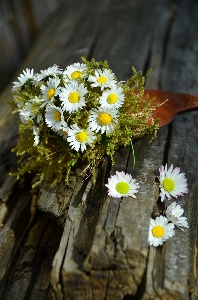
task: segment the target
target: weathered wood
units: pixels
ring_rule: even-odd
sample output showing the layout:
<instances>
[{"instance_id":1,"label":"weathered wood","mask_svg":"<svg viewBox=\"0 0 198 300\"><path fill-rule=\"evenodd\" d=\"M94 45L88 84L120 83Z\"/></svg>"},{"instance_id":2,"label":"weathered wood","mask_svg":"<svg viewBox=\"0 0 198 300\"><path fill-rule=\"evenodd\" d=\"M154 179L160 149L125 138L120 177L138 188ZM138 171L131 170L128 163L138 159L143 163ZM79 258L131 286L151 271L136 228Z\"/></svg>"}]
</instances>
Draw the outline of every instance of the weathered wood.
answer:
<instances>
[{"instance_id":1,"label":"weathered wood","mask_svg":"<svg viewBox=\"0 0 198 300\"><path fill-rule=\"evenodd\" d=\"M2 161L3 174L0 195L2 201L2 221L4 225L0 234L0 250L6 261L1 260L1 291L2 299L9 300L14 293L21 299L50 299L51 292L54 299L99 299L122 299L127 295L127 299L197 299L197 267L196 263L197 213L196 197L198 185L196 171L198 166L197 151L197 111L182 114L176 117L171 125L159 130L157 138L150 143L150 137L146 137L134 142L136 165L134 169L130 147L118 151L115 156L115 165L111 166L107 158L98 170L97 182L93 184L90 177L84 180L74 174L72 178L72 187L66 189L62 183L53 189L43 185L39 195L35 194L31 203L23 200L23 195L29 191L27 186L20 190L19 199L15 208L13 208L15 181L7 178L11 168L9 162L6 166L6 159ZM100 3L91 0L81 1L65 1L61 9L40 35L34 47L21 68L32 67L37 71L54 64L64 67L68 64L79 60L80 56L94 57L98 60L107 59L120 80L128 78L131 74L131 64L143 72L151 66L155 70L148 76L146 88L177 91L198 94L195 63L197 59L197 17L198 4L193 1L139 1L114 2L100 1ZM186 173L190 193L178 201L185 207L185 214L188 218L190 228L183 232L179 232L162 247L148 247L148 229L150 217L159 195L158 186L155 181L160 165L167 162L179 167ZM114 174L117 169L129 172L140 182L140 190L136 199L110 199L104 186L110 174ZM10 117L11 109L1 103L0 117L2 156L14 146L9 144L13 137L17 138L15 119ZM50 222L43 212L36 213L35 200L38 208L56 219ZM16 225L19 230L16 240L12 233L12 224ZM52 249L45 258L40 255L40 248L44 253L48 247ZM64 231L56 226L55 221L64 226ZM9 99L8 88L3 97ZM49 275L51 271L52 291L50 286ZM25 283L21 287L19 292L19 282ZM44 233L47 228L52 230ZM58 249L61 233L62 238ZM23 250L19 253L20 245Z\"/></svg>"},{"instance_id":2,"label":"weathered wood","mask_svg":"<svg viewBox=\"0 0 198 300\"><path fill-rule=\"evenodd\" d=\"M151 247L149 256L147 272L143 284L146 283L145 293L142 299L197 299L197 265L196 254L197 250L196 246L197 230L197 203L196 199L197 189L197 175L196 170L198 163L197 156L198 142L196 137L198 125L197 120L198 112L186 113L176 116L169 128L169 132L164 162L176 166L180 166L181 170L186 173L189 187L189 194L182 198L178 201L186 211L186 216L189 221L189 228L185 233L177 231L176 235L164 246L162 251L158 248L156 249ZM187 90L194 94L198 93L197 85L195 79L194 61L197 55L192 49L197 47L195 40L192 41L192 36L196 35L197 21L195 16L198 9L198 5L195 6L193 12L189 3L183 2L178 5L171 32L167 49L167 54L164 61L161 83L162 89L181 91L183 92ZM190 47L191 59L186 55ZM174 59L174 68L171 67Z\"/></svg>"},{"instance_id":3,"label":"weathered wood","mask_svg":"<svg viewBox=\"0 0 198 300\"><path fill-rule=\"evenodd\" d=\"M41 28L57 9L60 6L61 0L49 0L39 1L31 0L27 1L19 0L0 0L0 18L1 22L0 31L0 55L1 59L0 64L0 92L6 86L17 69L33 43L38 33Z\"/></svg>"},{"instance_id":4,"label":"weathered wood","mask_svg":"<svg viewBox=\"0 0 198 300\"><path fill-rule=\"evenodd\" d=\"M57 223L51 220L43 213L37 213L34 219L34 223L29 230L28 234L21 246L20 252L15 259L16 259L15 264L9 273L9 278L1 291L1 299L11 300L15 294L17 299L45 299L50 296L51 297L50 277L52 260L57 249L58 244L62 231L57 225Z\"/></svg>"},{"instance_id":5,"label":"weathered wood","mask_svg":"<svg viewBox=\"0 0 198 300\"><path fill-rule=\"evenodd\" d=\"M154 249L151 246L149 257L148 268L146 274L146 291L143 299L152 299L158 296L162 299L187 299L190 293L197 295L197 290L195 281L196 275L196 263L194 260L197 231L197 202L195 199L195 195L197 187L197 174L191 172L193 167L189 166L187 160L193 161L193 164L197 165L198 161L194 152L198 147L197 141L195 138L197 129L197 112L188 114L184 114L175 118L172 125L171 139L169 141L167 158L167 162L175 166L179 165L182 171L186 173L188 180L190 194L178 199L178 203L185 209L187 217L189 221L189 229L184 232L177 230L175 235L161 250L160 248ZM189 129L192 134L189 141L188 136L184 142L183 137L188 135ZM188 151L189 147L189 143L194 146L192 150ZM182 136L178 131L183 132Z\"/></svg>"},{"instance_id":6,"label":"weathered wood","mask_svg":"<svg viewBox=\"0 0 198 300\"><path fill-rule=\"evenodd\" d=\"M0 234L0 243L1 241L0 254L1 259L0 263L1 265L0 280L0 294L2 298L2 296L6 286L6 282L15 262L17 256L20 248L20 244L26 232L27 227L29 223L30 217L30 211L29 209L30 201L29 202L30 197L29 192L26 188L21 195L19 193L15 193L15 199L12 200L16 202L15 208L11 213L5 224L2 228Z\"/></svg>"}]
</instances>

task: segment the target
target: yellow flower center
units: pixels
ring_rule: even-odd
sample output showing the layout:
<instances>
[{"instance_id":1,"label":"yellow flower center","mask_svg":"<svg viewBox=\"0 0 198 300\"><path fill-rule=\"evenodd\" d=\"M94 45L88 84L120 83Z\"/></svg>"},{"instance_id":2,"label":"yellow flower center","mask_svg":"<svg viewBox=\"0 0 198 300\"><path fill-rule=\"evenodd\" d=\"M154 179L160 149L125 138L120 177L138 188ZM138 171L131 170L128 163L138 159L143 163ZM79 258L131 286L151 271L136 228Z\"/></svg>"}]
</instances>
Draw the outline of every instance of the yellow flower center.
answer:
<instances>
[{"instance_id":1,"label":"yellow flower center","mask_svg":"<svg viewBox=\"0 0 198 300\"><path fill-rule=\"evenodd\" d=\"M62 129L62 133L65 135L69 134L68 133L67 131L63 130Z\"/></svg>"},{"instance_id":2,"label":"yellow flower center","mask_svg":"<svg viewBox=\"0 0 198 300\"><path fill-rule=\"evenodd\" d=\"M59 111L55 111L54 114L54 118L58 123L61 119L61 115Z\"/></svg>"},{"instance_id":3,"label":"yellow flower center","mask_svg":"<svg viewBox=\"0 0 198 300\"><path fill-rule=\"evenodd\" d=\"M78 71L74 71L74 73L73 71L71 75L72 79L78 79L82 77L82 72Z\"/></svg>"},{"instance_id":4,"label":"yellow flower center","mask_svg":"<svg viewBox=\"0 0 198 300\"><path fill-rule=\"evenodd\" d=\"M30 119L28 119L27 122L28 126L29 125L33 124L32 120Z\"/></svg>"},{"instance_id":5,"label":"yellow flower center","mask_svg":"<svg viewBox=\"0 0 198 300\"><path fill-rule=\"evenodd\" d=\"M52 89L52 88L48 90L47 94L47 98L50 100L55 94L55 89Z\"/></svg>"},{"instance_id":6,"label":"yellow flower center","mask_svg":"<svg viewBox=\"0 0 198 300\"><path fill-rule=\"evenodd\" d=\"M118 193L123 194L123 195L128 193L130 187L128 183L124 182L120 182L118 183L117 183L116 187L115 187Z\"/></svg>"},{"instance_id":7,"label":"yellow flower center","mask_svg":"<svg viewBox=\"0 0 198 300\"><path fill-rule=\"evenodd\" d=\"M164 228L162 226L158 225L157 224L154 228L153 226L152 232L153 236L157 238L159 238L163 236L164 234Z\"/></svg>"},{"instance_id":8,"label":"yellow flower center","mask_svg":"<svg viewBox=\"0 0 198 300\"><path fill-rule=\"evenodd\" d=\"M172 192L174 190L175 186L175 185L174 181L170 178L165 178L162 183L162 185L165 191L170 192Z\"/></svg>"},{"instance_id":9,"label":"yellow flower center","mask_svg":"<svg viewBox=\"0 0 198 300\"><path fill-rule=\"evenodd\" d=\"M69 101L69 102L74 103L78 102L80 97L79 98L79 94L77 92L73 92L71 93L70 93L68 97Z\"/></svg>"},{"instance_id":10,"label":"yellow flower center","mask_svg":"<svg viewBox=\"0 0 198 300\"><path fill-rule=\"evenodd\" d=\"M109 114L105 113L101 113L98 117L98 121L100 124L100 125L104 126L108 125L112 122L112 118Z\"/></svg>"},{"instance_id":11,"label":"yellow flower center","mask_svg":"<svg viewBox=\"0 0 198 300\"><path fill-rule=\"evenodd\" d=\"M108 79L104 76L100 76L97 80L100 84L104 84L102 83L106 84L107 80Z\"/></svg>"},{"instance_id":12,"label":"yellow flower center","mask_svg":"<svg viewBox=\"0 0 198 300\"><path fill-rule=\"evenodd\" d=\"M88 136L86 132L84 131L82 132L80 132L76 134L76 139L77 141L82 143L86 141L88 138Z\"/></svg>"},{"instance_id":13,"label":"yellow flower center","mask_svg":"<svg viewBox=\"0 0 198 300\"><path fill-rule=\"evenodd\" d=\"M107 98L107 102L110 104L113 104L117 102L117 95L113 93L111 94L109 94Z\"/></svg>"}]
</instances>

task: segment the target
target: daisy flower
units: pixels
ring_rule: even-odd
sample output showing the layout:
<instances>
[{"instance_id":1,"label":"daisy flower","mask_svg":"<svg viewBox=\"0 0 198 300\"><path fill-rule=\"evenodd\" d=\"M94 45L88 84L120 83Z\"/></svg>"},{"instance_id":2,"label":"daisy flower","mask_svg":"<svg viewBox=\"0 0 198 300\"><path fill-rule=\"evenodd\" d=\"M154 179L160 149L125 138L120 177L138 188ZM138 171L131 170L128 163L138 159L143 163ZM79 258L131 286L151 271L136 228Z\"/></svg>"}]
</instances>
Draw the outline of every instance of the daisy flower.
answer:
<instances>
[{"instance_id":1,"label":"daisy flower","mask_svg":"<svg viewBox=\"0 0 198 300\"><path fill-rule=\"evenodd\" d=\"M170 221L181 229L183 229L180 227L184 227L188 228L187 218L186 217L182 217L183 212L184 214L184 210L180 205L176 205L176 202L173 202L172 204L167 207L166 211L166 215L169 221Z\"/></svg>"},{"instance_id":2,"label":"daisy flower","mask_svg":"<svg viewBox=\"0 0 198 300\"><path fill-rule=\"evenodd\" d=\"M54 100L54 97L59 95L61 91L61 88L59 87L60 79L57 77L53 77L55 78L49 78L48 82L47 80L47 85L41 85L40 90L41 88L42 94L42 96L44 100L43 104L40 106L43 107L49 103L49 102Z\"/></svg>"},{"instance_id":3,"label":"daisy flower","mask_svg":"<svg viewBox=\"0 0 198 300\"><path fill-rule=\"evenodd\" d=\"M42 107L41 103L42 104L44 100L43 99L36 96L35 98L29 100L26 104L26 105L29 109L30 107L32 112L32 117L36 119L37 120L35 120L37 124L41 123L43 119L40 110L41 106Z\"/></svg>"},{"instance_id":4,"label":"daisy flower","mask_svg":"<svg viewBox=\"0 0 198 300\"><path fill-rule=\"evenodd\" d=\"M84 72L87 68L85 64L77 63L75 63L67 67L63 73L63 75L64 77L69 79L72 80L76 80L80 78L83 78L84 76Z\"/></svg>"},{"instance_id":5,"label":"daisy flower","mask_svg":"<svg viewBox=\"0 0 198 300\"><path fill-rule=\"evenodd\" d=\"M40 73L35 74L35 79L37 82L42 80L46 77L50 76L54 76L62 74L62 72L57 65L54 65L54 66L47 68L49 69L41 70Z\"/></svg>"},{"instance_id":6,"label":"daisy flower","mask_svg":"<svg viewBox=\"0 0 198 300\"><path fill-rule=\"evenodd\" d=\"M40 102L41 101L37 100L38 98L37 97L35 98L30 100L26 102L24 107L19 111L19 116L23 124L31 124L36 122L38 125L42 120L42 115L39 110L40 108Z\"/></svg>"},{"instance_id":7,"label":"daisy flower","mask_svg":"<svg viewBox=\"0 0 198 300\"><path fill-rule=\"evenodd\" d=\"M23 109L19 111L19 117L22 123L22 124L26 124L30 125L34 124L34 119L33 121L34 115L32 113L32 109L30 108L23 108Z\"/></svg>"},{"instance_id":8,"label":"daisy flower","mask_svg":"<svg viewBox=\"0 0 198 300\"><path fill-rule=\"evenodd\" d=\"M118 198L123 197L127 197L132 196L130 197L136 198L135 193L138 193L139 183L136 183L136 180L132 178L133 177L129 174L125 174L124 172L120 172L116 171L116 175L111 176L108 180L108 184L105 184L105 185L108 189L108 195L111 197Z\"/></svg>"},{"instance_id":9,"label":"daisy flower","mask_svg":"<svg viewBox=\"0 0 198 300\"><path fill-rule=\"evenodd\" d=\"M173 171L173 164L168 170L167 167L167 163L164 168L164 166L161 166L163 167L159 169L160 174L159 178L160 184L161 193L160 191L161 201L163 202L165 198L165 195L170 201L171 196L175 197L176 198L179 196L183 196L183 194L188 192L187 185L187 181L184 173L180 173L180 168L176 167Z\"/></svg>"},{"instance_id":10,"label":"daisy flower","mask_svg":"<svg viewBox=\"0 0 198 300\"><path fill-rule=\"evenodd\" d=\"M102 108L106 107L109 108L114 107L118 109L120 107L121 107L124 101L124 97L123 90L121 87L114 86L109 90L105 90L99 100L100 103Z\"/></svg>"},{"instance_id":11,"label":"daisy flower","mask_svg":"<svg viewBox=\"0 0 198 300\"><path fill-rule=\"evenodd\" d=\"M100 87L101 89L102 90L106 88L110 88L114 85L116 84L115 76L116 75L109 70L110 69L104 69L103 71L99 69L97 70L95 70L95 76L90 75L88 78L88 81L91 82L91 87Z\"/></svg>"},{"instance_id":12,"label":"daisy flower","mask_svg":"<svg viewBox=\"0 0 198 300\"><path fill-rule=\"evenodd\" d=\"M169 221L166 217L162 216L160 216L155 219L150 219L149 237L148 240L149 244L154 246L156 247L163 244L163 242L164 242L175 234L174 229L174 224L170 223L168 223Z\"/></svg>"},{"instance_id":13,"label":"daisy flower","mask_svg":"<svg viewBox=\"0 0 198 300\"><path fill-rule=\"evenodd\" d=\"M82 152L85 150L86 150L87 145L91 145L94 141L96 138L90 128L85 129L81 129L75 124L73 125L71 125L71 127L68 131L68 136L67 140L70 144L71 148L72 148L77 151L79 151L80 148Z\"/></svg>"},{"instance_id":14,"label":"daisy flower","mask_svg":"<svg viewBox=\"0 0 198 300\"><path fill-rule=\"evenodd\" d=\"M14 85L12 89L13 92L16 92L18 88L22 87L26 82L29 79L33 79L34 77L34 71L33 69L31 70L27 68L27 69L23 71L23 74L20 74L20 76L18 78L19 81L17 81L13 82Z\"/></svg>"},{"instance_id":15,"label":"daisy flower","mask_svg":"<svg viewBox=\"0 0 198 300\"><path fill-rule=\"evenodd\" d=\"M60 108L53 105L49 105L46 107L45 118L46 124L53 129L56 130L60 129L62 124L64 120L63 112Z\"/></svg>"},{"instance_id":16,"label":"daisy flower","mask_svg":"<svg viewBox=\"0 0 198 300\"><path fill-rule=\"evenodd\" d=\"M59 96L61 101L62 101L63 108L70 113L78 110L85 106L85 95L89 92L83 84L79 84L75 81L73 81L64 88L62 88L62 91Z\"/></svg>"},{"instance_id":17,"label":"daisy flower","mask_svg":"<svg viewBox=\"0 0 198 300\"><path fill-rule=\"evenodd\" d=\"M97 132L101 131L101 133L107 132L105 133L110 134L114 129L118 122L118 111L114 108L108 109L110 108L103 108L105 109L99 108L101 109L94 109L90 111L90 115L88 121L89 124L91 129Z\"/></svg>"}]
</instances>

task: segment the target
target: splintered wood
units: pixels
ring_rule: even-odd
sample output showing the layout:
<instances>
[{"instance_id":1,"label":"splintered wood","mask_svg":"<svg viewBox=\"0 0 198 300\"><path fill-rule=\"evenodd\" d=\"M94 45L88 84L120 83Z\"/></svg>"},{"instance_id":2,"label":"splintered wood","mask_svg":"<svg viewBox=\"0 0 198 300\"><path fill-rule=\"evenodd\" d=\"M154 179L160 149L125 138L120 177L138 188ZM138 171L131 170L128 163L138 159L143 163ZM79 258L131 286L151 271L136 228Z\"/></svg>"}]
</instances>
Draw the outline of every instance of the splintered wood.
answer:
<instances>
[{"instance_id":1,"label":"splintered wood","mask_svg":"<svg viewBox=\"0 0 198 300\"><path fill-rule=\"evenodd\" d=\"M96 180L93 184L91 177L81 178L79 170L71 176L71 183L68 188L63 182L52 188L45 184L36 190L31 191L31 183L33 176L28 174L20 184L8 174L16 170L16 156L10 152L17 142L17 126L16 117L11 114L11 108L2 101L12 99L11 90L12 84L2 94L0 101L0 177L0 299L5 300L21 299L42 300L113 300L194 300L198 299L197 282L197 226L198 206L197 202L198 186L198 110L186 112L176 116L170 124L160 129L155 140L147 136L133 142L135 152L136 164L133 168L133 158L130 147L119 149L115 155L115 163L113 166L107 156L99 166ZM131 66L144 72L151 66L153 70L146 80L146 89L164 90L198 95L197 63L198 59L198 3L194 1L141 0L135 1L91 1L65 0L58 11L42 31L16 76L16 80L23 69L34 68L35 72L56 64L62 68L74 62L79 62L81 56L107 61L119 80L125 80L132 75ZM148 231L151 214L156 210L156 203L159 197L159 186L156 179L161 165L166 164L180 167L181 172L185 172L188 183L189 193L175 200L184 208L189 226L185 231L176 230L176 234L161 247L148 247ZM136 198L113 199L108 196L105 185L110 175L114 175L116 171L123 171L131 174L141 184Z\"/></svg>"}]
</instances>

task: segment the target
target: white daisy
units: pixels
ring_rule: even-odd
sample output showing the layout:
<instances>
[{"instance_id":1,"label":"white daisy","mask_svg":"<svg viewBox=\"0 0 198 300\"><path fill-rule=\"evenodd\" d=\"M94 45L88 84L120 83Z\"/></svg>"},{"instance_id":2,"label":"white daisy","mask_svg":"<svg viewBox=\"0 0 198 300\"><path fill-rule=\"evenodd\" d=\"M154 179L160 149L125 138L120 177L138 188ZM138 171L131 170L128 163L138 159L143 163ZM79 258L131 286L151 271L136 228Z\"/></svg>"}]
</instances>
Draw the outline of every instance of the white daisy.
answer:
<instances>
[{"instance_id":1,"label":"white daisy","mask_svg":"<svg viewBox=\"0 0 198 300\"><path fill-rule=\"evenodd\" d=\"M62 109L53 105L49 105L47 106L46 107L45 120L47 125L56 131L57 130L59 130L61 128L62 124L64 121L63 111L61 110Z\"/></svg>"},{"instance_id":2,"label":"white daisy","mask_svg":"<svg viewBox=\"0 0 198 300\"><path fill-rule=\"evenodd\" d=\"M23 109L19 111L19 117L22 123L24 124L33 125L34 123L34 115L32 113L32 109L30 108L23 108Z\"/></svg>"},{"instance_id":3,"label":"white daisy","mask_svg":"<svg viewBox=\"0 0 198 300\"><path fill-rule=\"evenodd\" d=\"M114 85L116 84L115 75L116 74L112 73L109 69L104 69L104 71L103 71L99 69L97 70L95 70L95 76L90 75L88 78L88 81L91 82L91 87L100 87L102 91L105 88L110 88Z\"/></svg>"},{"instance_id":4,"label":"white daisy","mask_svg":"<svg viewBox=\"0 0 198 300\"><path fill-rule=\"evenodd\" d=\"M34 142L33 146L37 146L40 140L39 133L40 133L40 129L38 127L34 126L33 126L32 130L33 129L34 138Z\"/></svg>"},{"instance_id":5,"label":"white daisy","mask_svg":"<svg viewBox=\"0 0 198 300\"><path fill-rule=\"evenodd\" d=\"M23 124L28 124L35 123L39 124L42 120L42 115L39 110L40 108L40 99L37 97L34 98L26 102L22 109L19 111L19 115L21 120Z\"/></svg>"},{"instance_id":6,"label":"white daisy","mask_svg":"<svg viewBox=\"0 0 198 300\"><path fill-rule=\"evenodd\" d=\"M167 207L166 211L166 215L169 221L170 221L181 229L183 229L180 227L184 227L188 228L187 218L180 216L184 213L184 209L179 205L176 205L176 202L173 202L172 204Z\"/></svg>"},{"instance_id":7,"label":"white daisy","mask_svg":"<svg viewBox=\"0 0 198 300\"><path fill-rule=\"evenodd\" d=\"M135 193L138 193L139 183L136 183L136 180L132 178L133 177L129 174L125 174L124 172L120 172L116 171L116 175L111 176L108 180L108 184L105 184L105 185L108 189L108 195L111 197L118 198L123 197L127 197L132 196L130 197L136 198Z\"/></svg>"},{"instance_id":8,"label":"white daisy","mask_svg":"<svg viewBox=\"0 0 198 300\"><path fill-rule=\"evenodd\" d=\"M172 196L176 198L179 196L183 196L183 194L188 192L187 185L187 181L184 173L180 173L180 168L176 167L173 171L173 164L168 170L167 167L167 163L164 168L164 166L161 166L163 167L159 169L160 174L159 178L160 184L161 193L160 191L161 201L163 202L166 196L169 200Z\"/></svg>"},{"instance_id":9,"label":"white daisy","mask_svg":"<svg viewBox=\"0 0 198 300\"><path fill-rule=\"evenodd\" d=\"M62 91L59 96L63 106L64 110L68 111L69 112L73 112L78 110L85 106L85 95L89 92L83 84L79 84L75 81L73 81L64 88L62 88Z\"/></svg>"},{"instance_id":10,"label":"white daisy","mask_svg":"<svg viewBox=\"0 0 198 300\"><path fill-rule=\"evenodd\" d=\"M47 68L49 69L41 70L40 73L35 74L35 81L37 81L37 82L42 80L46 77L50 76L54 76L62 74L62 72L57 65L54 65L54 66Z\"/></svg>"},{"instance_id":11,"label":"white daisy","mask_svg":"<svg viewBox=\"0 0 198 300\"><path fill-rule=\"evenodd\" d=\"M149 244L154 246L156 247L163 244L164 241L171 237L175 234L174 229L174 224L170 223L168 223L169 221L166 217L162 216L159 216L161 217L157 217L154 221L154 219L150 219L149 237L148 240Z\"/></svg>"},{"instance_id":12,"label":"white daisy","mask_svg":"<svg viewBox=\"0 0 198 300\"><path fill-rule=\"evenodd\" d=\"M71 80L76 80L80 78L83 78L85 74L85 72L84 72L87 68L85 64L77 63L75 63L67 67L65 71L64 70L63 75L66 79L67 78Z\"/></svg>"},{"instance_id":13,"label":"white daisy","mask_svg":"<svg viewBox=\"0 0 198 300\"><path fill-rule=\"evenodd\" d=\"M59 87L60 79L57 77L53 77L55 78L49 78L49 79L46 84L47 85L41 85L40 90L41 88L42 94L42 96L44 100L43 104L40 106L43 107L54 100L54 97L59 95L61 91L61 88Z\"/></svg>"},{"instance_id":14,"label":"white daisy","mask_svg":"<svg viewBox=\"0 0 198 300\"><path fill-rule=\"evenodd\" d=\"M31 70L27 68L27 69L23 71L23 74L20 74L20 76L18 78L19 81L17 82L18 81L13 82L14 85L12 89L13 92L16 92L18 88L22 87L27 81L29 79L33 79L34 77L34 71L33 69Z\"/></svg>"},{"instance_id":15,"label":"white daisy","mask_svg":"<svg viewBox=\"0 0 198 300\"><path fill-rule=\"evenodd\" d=\"M121 107L124 101L124 97L123 90L121 87L114 86L109 90L105 90L99 100L100 103L102 108L106 107L109 108L114 107L118 109L120 107Z\"/></svg>"},{"instance_id":16,"label":"white daisy","mask_svg":"<svg viewBox=\"0 0 198 300\"><path fill-rule=\"evenodd\" d=\"M71 127L68 131L68 136L67 140L70 144L71 148L72 148L77 151L79 151L80 148L82 152L85 150L86 150L87 145L91 145L94 141L96 138L90 128L85 129L81 129L75 124L71 126Z\"/></svg>"},{"instance_id":17,"label":"white daisy","mask_svg":"<svg viewBox=\"0 0 198 300\"><path fill-rule=\"evenodd\" d=\"M44 100L41 98L36 96L35 98L31 99L26 103L27 107L30 107L32 111L32 116L34 117L37 124L40 124L42 121L43 120L42 115L40 111L40 108L42 108L42 104Z\"/></svg>"},{"instance_id":18,"label":"white daisy","mask_svg":"<svg viewBox=\"0 0 198 300\"><path fill-rule=\"evenodd\" d=\"M105 133L110 134L114 129L118 122L118 111L114 108L108 109L110 108L103 108L105 109L99 108L101 109L94 109L90 111L90 115L88 121L89 124L91 129L97 132L101 131L101 133L107 132Z\"/></svg>"}]
</instances>

